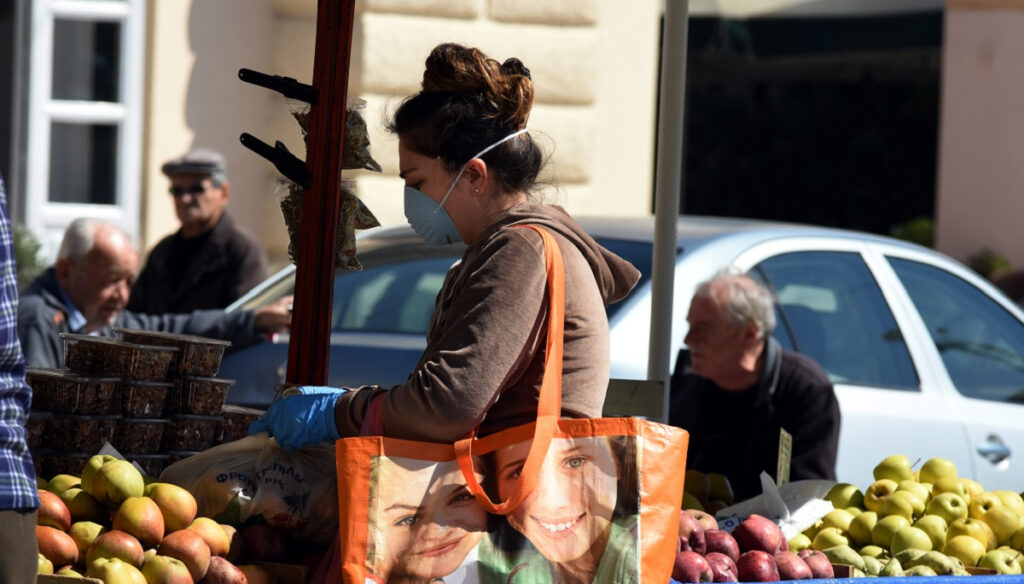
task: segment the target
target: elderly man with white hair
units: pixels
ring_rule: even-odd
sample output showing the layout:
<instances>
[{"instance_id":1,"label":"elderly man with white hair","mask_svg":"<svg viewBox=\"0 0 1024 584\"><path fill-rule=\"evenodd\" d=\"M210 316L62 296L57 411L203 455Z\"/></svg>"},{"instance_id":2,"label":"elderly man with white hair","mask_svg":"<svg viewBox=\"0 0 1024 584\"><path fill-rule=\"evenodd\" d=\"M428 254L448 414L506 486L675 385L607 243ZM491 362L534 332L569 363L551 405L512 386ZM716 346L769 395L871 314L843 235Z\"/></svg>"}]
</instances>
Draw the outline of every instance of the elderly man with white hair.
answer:
<instances>
[{"instance_id":1,"label":"elderly man with white hair","mask_svg":"<svg viewBox=\"0 0 1024 584\"><path fill-rule=\"evenodd\" d=\"M45 270L23 293L18 310L18 333L28 366L63 368L63 353L60 332L113 336L113 327L184 333L228 340L235 345L244 345L258 340L260 334L282 331L290 325L290 296L273 305L250 311L197 310L187 314L142 314L124 310L139 268L139 254L129 237L116 226L94 219L83 218L73 221L66 229L55 265Z\"/></svg>"},{"instance_id":2,"label":"elderly man with white hair","mask_svg":"<svg viewBox=\"0 0 1024 584\"><path fill-rule=\"evenodd\" d=\"M789 479L834 479L841 414L831 381L820 366L804 355L784 350L771 335L776 323L771 293L751 277L727 268L697 287L688 312L689 331L684 341L688 349L681 352L671 382L670 423L690 431L687 465L691 469L722 474L728 478L738 501L761 493L759 476L763 470L776 477L782 430L792 437Z\"/></svg>"}]
</instances>

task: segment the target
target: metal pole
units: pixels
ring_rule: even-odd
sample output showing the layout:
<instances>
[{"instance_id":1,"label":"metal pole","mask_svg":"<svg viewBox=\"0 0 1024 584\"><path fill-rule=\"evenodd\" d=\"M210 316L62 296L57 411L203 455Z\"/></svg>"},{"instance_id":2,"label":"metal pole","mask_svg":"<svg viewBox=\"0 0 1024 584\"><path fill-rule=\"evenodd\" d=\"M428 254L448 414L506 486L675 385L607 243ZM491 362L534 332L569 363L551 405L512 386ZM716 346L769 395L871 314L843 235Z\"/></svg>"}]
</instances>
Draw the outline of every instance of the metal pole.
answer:
<instances>
[{"instance_id":1,"label":"metal pole","mask_svg":"<svg viewBox=\"0 0 1024 584\"><path fill-rule=\"evenodd\" d=\"M673 312L674 272L676 256L676 225L679 212L683 180L683 135L685 104L686 62L688 18L688 0L666 0L664 13L661 63L655 191L655 227L652 266L652 298L649 349L648 380L663 382L662 422L667 421L669 404L670 354Z\"/></svg>"}]
</instances>

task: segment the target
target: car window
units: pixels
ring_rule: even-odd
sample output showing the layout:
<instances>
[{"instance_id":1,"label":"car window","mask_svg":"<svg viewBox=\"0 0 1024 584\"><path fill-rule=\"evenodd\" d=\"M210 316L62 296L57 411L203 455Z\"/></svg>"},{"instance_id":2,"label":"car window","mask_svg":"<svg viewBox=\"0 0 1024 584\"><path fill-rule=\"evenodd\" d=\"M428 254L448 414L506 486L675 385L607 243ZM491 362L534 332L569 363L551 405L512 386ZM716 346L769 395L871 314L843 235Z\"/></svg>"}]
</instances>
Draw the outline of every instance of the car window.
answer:
<instances>
[{"instance_id":1,"label":"car window","mask_svg":"<svg viewBox=\"0 0 1024 584\"><path fill-rule=\"evenodd\" d=\"M900 258L888 258L925 323L952 381L960 393L969 397L986 400L1024 403L1024 325L984 292L968 282L938 267Z\"/></svg>"},{"instance_id":2,"label":"car window","mask_svg":"<svg viewBox=\"0 0 1024 584\"><path fill-rule=\"evenodd\" d=\"M633 290L640 289L651 276L652 253L653 249L651 243L605 238L597 238L598 242L612 252L628 261L641 272L641 277ZM607 315L610 320L626 302L616 302L607 307Z\"/></svg>"},{"instance_id":3,"label":"car window","mask_svg":"<svg viewBox=\"0 0 1024 584\"><path fill-rule=\"evenodd\" d=\"M813 251L782 254L763 261L752 270L773 290L777 298L776 313L777 325L773 335L784 347L805 354L821 365L833 381L848 384L908 390L918 390L919 380L908 350L891 311L869 269L858 253Z\"/></svg>"},{"instance_id":4,"label":"car window","mask_svg":"<svg viewBox=\"0 0 1024 584\"><path fill-rule=\"evenodd\" d=\"M356 332L426 334L434 307L434 301L442 285L446 273L453 263L454 257L440 257L385 264L339 275L336 280L332 324L332 330L338 332Z\"/></svg>"}]
</instances>

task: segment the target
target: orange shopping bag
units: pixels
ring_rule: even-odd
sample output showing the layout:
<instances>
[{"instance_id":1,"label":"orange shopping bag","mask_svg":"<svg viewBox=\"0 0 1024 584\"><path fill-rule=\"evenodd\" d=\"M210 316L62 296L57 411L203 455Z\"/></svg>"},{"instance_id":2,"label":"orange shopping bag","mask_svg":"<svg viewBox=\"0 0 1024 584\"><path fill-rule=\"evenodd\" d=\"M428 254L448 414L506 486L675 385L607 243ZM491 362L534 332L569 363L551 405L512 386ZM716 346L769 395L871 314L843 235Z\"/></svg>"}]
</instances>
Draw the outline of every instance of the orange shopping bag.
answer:
<instances>
[{"instance_id":1,"label":"orange shopping bag","mask_svg":"<svg viewBox=\"0 0 1024 584\"><path fill-rule=\"evenodd\" d=\"M536 226L529 226L542 234L548 271L549 313L544 373L536 421L480 438L472 435L451 445L377 437L346 438L336 442L339 507L340 564L344 583L390 582L455 583L644 583L669 581L676 549L688 434L682 429L634 418L560 419L564 282L560 251L550 234Z\"/></svg>"}]
</instances>

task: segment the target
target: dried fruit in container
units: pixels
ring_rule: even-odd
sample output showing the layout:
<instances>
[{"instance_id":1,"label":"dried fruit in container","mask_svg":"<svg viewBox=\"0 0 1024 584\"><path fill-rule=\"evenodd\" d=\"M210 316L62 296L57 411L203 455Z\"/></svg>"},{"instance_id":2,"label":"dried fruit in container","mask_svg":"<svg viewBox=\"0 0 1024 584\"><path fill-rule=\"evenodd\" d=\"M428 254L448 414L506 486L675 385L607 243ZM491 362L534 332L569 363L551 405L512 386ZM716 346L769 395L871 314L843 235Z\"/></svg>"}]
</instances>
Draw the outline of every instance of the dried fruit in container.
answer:
<instances>
[{"instance_id":1,"label":"dried fruit in container","mask_svg":"<svg viewBox=\"0 0 1024 584\"><path fill-rule=\"evenodd\" d=\"M67 374L63 378L59 391L51 394L51 409L55 412L82 415L97 415L117 413L118 405L120 378L83 375Z\"/></svg>"},{"instance_id":2,"label":"dried fruit in container","mask_svg":"<svg viewBox=\"0 0 1024 584\"><path fill-rule=\"evenodd\" d=\"M64 370L49 368L39 368L27 367L25 373L25 381L32 389L32 397L31 410L36 411L50 411L52 407L52 396L61 390L63 385Z\"/></svg>"},{"instance_id":3,"label":"dried fruit in container","mask_svg":"<svg viewBox=\"0 0 1024 584\"><path fill-rule=\"evenodd\" d=\"M265 410L252 408L231 404L226 404L222 407L221 414L222 420L215 440L218 444L241 439L248 435L248 429L250 425L264 414Z\"/></svg>"},{"instance_id":4,"label":"dried fruit in container","mask_svg":"<svg viewBox=\"0 0 1024 584\"><path fill-rule=\"evenodd\" d=\"M229 390L236 381L228 379L188 376L182 376L174 381L175 386L170 395L168 405L170 411L181 413L208 415L219 415L225 403Z\"/></svg>"},{"instance_id":5,"label":"dried fruit in container","mask_svg":"<svg viewBox=\"0 0 1024 584\"><path fill-rule=\"evenodd\" d=\"M114 439L111 444L121 452L148 454L156 453L160 449L165 428L169 424L169 420L157 418L121 418L118 423Z\"/></svg>"},{"instance_id":6,"label":"dried fruit in container","mask_svg":"<svg viewBox=\"0 0 1024 584\"><path fill-rule=\"evenodd\" d=\"M217 416L185 414L174 414L169 417L169 424L164 430L162 441L162 449L166 451L197 451L209 448L212 444L222 417Z\"/></svg>"},{"instance_id":7,"label":"dried fruit in container","mask_svg":"<svg viewBox=\"0 0 1024 584\"><path fill-rule=\"evenodd\" d=\"M162 416L166 408L166 403L170 392L174 386L174 382L156 381L124 380L121 384L120 400L121 404L121 414L126 417L135 418L158 418Z\"/></svg>"},{"instance_id":8,"label":"dried fruit in container","mask_svg":"<svg viewBox=\"0 0 1024 584\"><path fill-rule=\"evenodd\" d=\"M230 341L195 335L169 332L119 328L115 327L115 331L122 340L136 344L178 347L178 352L172 360L170 369L173 374L212 377L219 372L224 353L231 344Z\"/></svg>"},{"instance_id":9,"label":"dried fruit in container","mask_svg":"<svg viewBox=\"0 0 1024 584\"><path fill-rule=\"evenodd\" d=\"M94 452L99 450L105 442L112 442L117 428L117 423L121 416L117 415L88 415L54 414L50 422L51 445L58 446L65 451L80 452Z\"/></svg>"}]
</instances>

